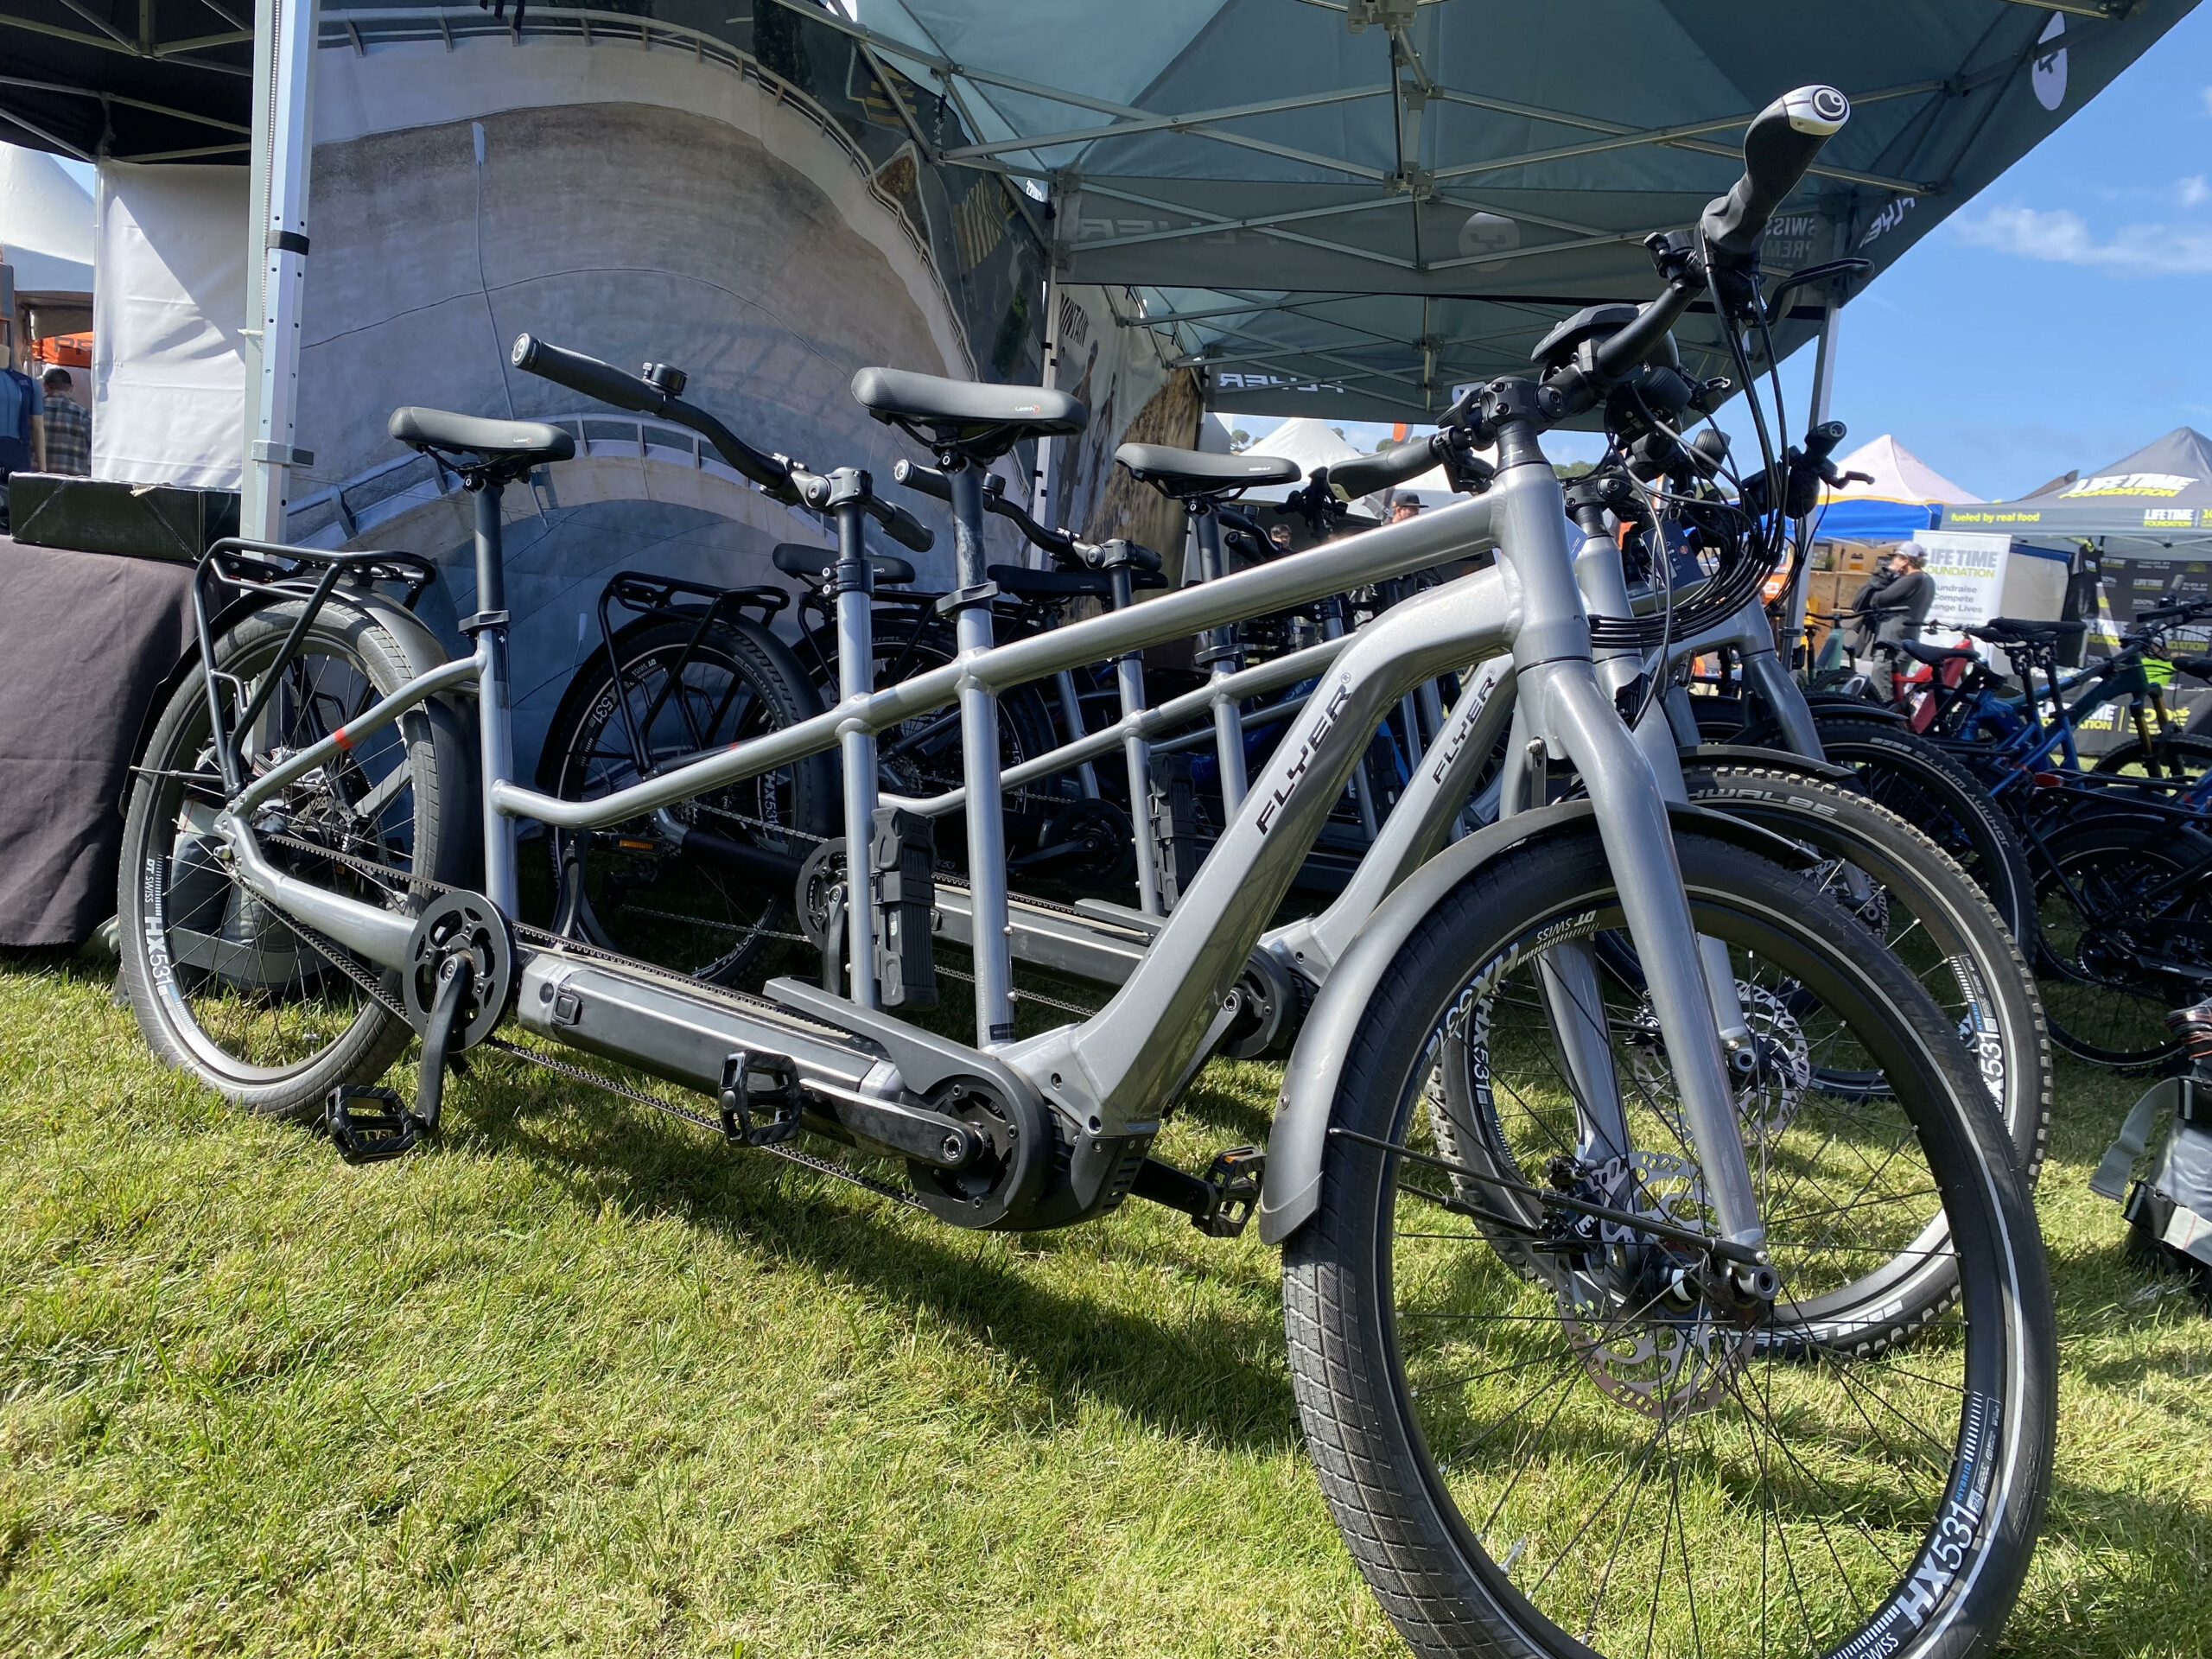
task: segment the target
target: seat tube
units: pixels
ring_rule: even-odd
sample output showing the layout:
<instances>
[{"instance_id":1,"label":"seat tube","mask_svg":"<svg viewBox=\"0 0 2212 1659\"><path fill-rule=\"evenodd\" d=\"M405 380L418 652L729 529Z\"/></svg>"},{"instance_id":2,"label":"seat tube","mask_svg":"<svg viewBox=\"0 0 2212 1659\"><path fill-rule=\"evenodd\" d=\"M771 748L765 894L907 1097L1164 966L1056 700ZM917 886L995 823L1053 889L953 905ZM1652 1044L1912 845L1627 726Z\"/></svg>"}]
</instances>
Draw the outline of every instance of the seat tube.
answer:
<instances>
[{"instance_id":1,"label":"seat tube","mask_svg":"<svg viewBox=\"0 0 2212 1659\"><path fill-rule=\"evenodd\" d=\"M839 725L846 853L847 992L855 1004L872 1009L880 1005L873 952L876 885L869 850L878 792L877 740L865 723L848 714ZM840 705L845 711L855 709L874 690L873 570L865 549L863 499L868 486L866 475L849 467L830 474L829 503L836 517L840 556L834 570Z\"/></svg>"},{"instance_id":2,"label":"seat tube","mask_svg":"<svg viewBox=\"0 0 2212 1659\"><path fill-rule=\"evenodd\" d=\"M474 639L479 666L479 703L486 895L512 919L518 915L515 821L493 804L493 785L510 781L513 765L508 652L509 620L505 601L500 485L488 481L473 493L477 613L462 624Z\"/></svg>"},{"instance_id":3,"label":"seat tube","mask_svg":"<svg viewBox=\"0 0 2212 1659\"><path fill-rule=\"evenodd\" d=\"M1150 915L1164 915L1156 865L1157 849L1151 814L1150 747L1144 738L1133 731L1126 731L1123 740L1141 910ZM1116 659L1115 667L1120 712L1126 722L1147 707L1141 652L1132 651ZM1110 571L1112 607L1116 611L1127 608L1134 601L1133 582L1127 566Z\"/></svg>"},{"instance_id":4,"label":"seat tube","mask_svg":"<svg viewBox=\"0 0 2212 1659\"><path fill-rule=\"evenodd\" d=\"M1236 701L1222 698L1213 707L1217 754L1226 819L1234 816L1248 789L1241 718ZM1211 502L1194 505L1190 517L1199 550L1201 579L1210 582L1224 575L1218 518ZM1241 666L1233 625L1212 630L1205 649L1211 679L1217 683L1235 674Z\"/></svg>"},{"instance_id":5,"label":"seat tube","mask_svg":"<svg viewBox=\"0 0 2212 1659\"><path fill-rule=\"evenodd\" d=\"M996 697L988 688L964 677L958 690L971 905L978 1046L986 1047L1014 1040L1014 1030L1008 925L1008 899ZM950 457L944 471L950 487L955 532L957 643L963 659L989 650L995 642L982 530L982 512L981 472L973 463Z\"/></svg>"}]
</instances>

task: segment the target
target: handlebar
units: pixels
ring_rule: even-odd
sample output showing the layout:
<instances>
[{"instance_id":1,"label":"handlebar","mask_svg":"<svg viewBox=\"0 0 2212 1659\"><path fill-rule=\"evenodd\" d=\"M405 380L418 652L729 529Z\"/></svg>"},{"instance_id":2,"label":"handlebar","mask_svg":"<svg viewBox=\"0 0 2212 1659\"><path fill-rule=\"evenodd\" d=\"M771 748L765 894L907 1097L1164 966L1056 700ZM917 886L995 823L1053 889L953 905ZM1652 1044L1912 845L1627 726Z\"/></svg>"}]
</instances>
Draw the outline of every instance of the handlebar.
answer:
<instances>
[{"instance_id":1,"label":"handlebar","mask_svg":"<svg viewBox=\"0 0 2212 1659\"><path fill-rule=\"evenodd\" d=\"M801 480L813 476L784 457L763 453L738 436L716 417L677 396L683 383L681 373L664 370L669 383L660 384L587 355L554 346L526 333L517 335L511 353L512 365L617 408L657 416L701 433L731 467L781 502L822 505L808 499L819 490ZM934 534L902 508L870 495L865 504L867 512L892 537L913 551L928 551L934 544Z\"/></svg>"},{"instance_id":2,"label":"handlebar","mask_svg":"<svg viewBox=\"0 0 2212 1659\"><path fill-rule=\"evenodd\" d=\"M1342 489L1347 497L1361 497L1395 485L1430 469L1440 459L1437 436L1426 436L1408 441L1369 455L1353 457L1329 467L1330 485Z\"/></svg>"},{"instance_id":3,"label":"handlebar","mask_svg":"<svg viewBox=\"0 0 2212 1659\"><path fill-rule=\"evenodd\" d=\"M1748 125L1744 142L1745 173L1729 193L1708 204L1700 220L1701 237L1707 249L1739 263L1755 259L1772 213L1796 189L1827 139L1840 129L1850 115L1849 102L1839 90L1823 85L1795 89L1769 105Z\"/></svg>"},{"instance_id":4,"label":"handlebar","mask_svg":"<svg viewBox=\"0 0 2212 1659\"><path fill-rule=\"evenodd\" d=\"M1062 560L1071 560L1088 567L1103 564L1103 549L1082 542L1064 530L1046 529L1012 500L987 488L982 493L982 505L987 512L1011 521L1031 543ZM949 505L951 499L950 484L942 471L902 458L893 467L893 481ZM1135 543L1123 542L1127 562L1148 573L1157 573L1162 567L1158 555Z\"/></svg>"}]
</instances>

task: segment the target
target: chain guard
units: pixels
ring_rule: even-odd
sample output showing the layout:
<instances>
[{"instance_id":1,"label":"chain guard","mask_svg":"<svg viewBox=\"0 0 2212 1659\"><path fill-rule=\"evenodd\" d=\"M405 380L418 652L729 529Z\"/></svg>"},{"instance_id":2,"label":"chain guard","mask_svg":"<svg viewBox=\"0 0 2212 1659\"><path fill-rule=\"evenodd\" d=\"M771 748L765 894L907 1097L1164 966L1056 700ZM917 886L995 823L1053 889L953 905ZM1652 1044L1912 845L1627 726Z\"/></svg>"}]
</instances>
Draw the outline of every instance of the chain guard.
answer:
<instances>
[{"instance_id":1,"label":"chain guard","mask_svg":"<svg viewBox=\"0 0 2212 1659\"><path fill-rule=\"evenodd\" d=\"M515 988L516 949L511 925L489 898L465 891L448 891L426 901L416 921L410 944L408 969L399 976L402 999L409 1021L419 1034L427 1029L438 989L441 964L451 955L462 952L469 957L474 977L471 989L453 1026L452 1051L475 1046L491 1035L506 1012Z\"/></svg>"}]
</instances>

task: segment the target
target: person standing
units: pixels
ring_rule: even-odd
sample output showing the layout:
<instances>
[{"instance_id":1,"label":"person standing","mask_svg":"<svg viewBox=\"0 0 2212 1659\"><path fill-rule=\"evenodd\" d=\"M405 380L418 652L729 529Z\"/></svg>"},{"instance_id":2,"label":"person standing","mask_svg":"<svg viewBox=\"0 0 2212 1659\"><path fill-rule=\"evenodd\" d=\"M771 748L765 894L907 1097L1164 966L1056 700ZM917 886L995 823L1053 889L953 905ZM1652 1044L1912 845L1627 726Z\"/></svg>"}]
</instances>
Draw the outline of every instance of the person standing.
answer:
<instances>
[{"instance_id":1,"label":"person standing","mask_svg":"<svg viewBox=\"0 0 2212 1659\"><path fill-rule=\"evenodd\" d=\"M1882 645L1895 645L1918 639L1935 601L1935 582L1924 569L1925 553L1917 543L1908 542L1896 548L1891 575L1878 586L1871 582L1861 594L1861 605L1874 611L1873 649L1864 668L1885 701L1894 701L1894 651L1879 651Z\"/></svg>"},{"instance_id":2,"label":"person standing","mask_svg":"<svg viewBox=\"0 0 2212 1659\"><path fill-rule=\"evenodd\" d=\"M41 378L45 406L45 470L52 474L89 476L92 419L89 410L75 399L73 378L69 370L56 365L47 369Z\"/></svg>"},{"instance_id":3,"label":"person standing","mask_svg":"<svg viewBox=\"0 0 2212 1659\"><path fill-rule=\"evenodd\" d=\"M44 398L39 383L10 365L0 370L0 485L16 471L43 470L45 461Z\"/></svg>"}]
</instances>

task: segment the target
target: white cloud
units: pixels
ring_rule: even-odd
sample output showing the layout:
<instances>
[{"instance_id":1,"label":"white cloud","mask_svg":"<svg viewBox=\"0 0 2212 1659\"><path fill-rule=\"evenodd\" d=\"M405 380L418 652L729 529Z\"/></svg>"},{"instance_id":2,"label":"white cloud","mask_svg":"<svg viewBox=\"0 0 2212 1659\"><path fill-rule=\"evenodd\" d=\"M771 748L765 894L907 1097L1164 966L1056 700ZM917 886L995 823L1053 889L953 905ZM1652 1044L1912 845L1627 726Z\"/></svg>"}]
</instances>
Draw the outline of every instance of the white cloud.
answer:
<instances>
[{"instance_id":1,"label":"white cloud","mask_svg":"<svg viewBox=\"0 0 2212 1659\"><path fill-rule=\"evenodd\" d=\"M1962 216L1951 221L1955 234L1962 243L2019 257L2056 263L2107 268L2125 275L2195 275L2212 273L2212 226L2179 224L2145 224L2124 226L2107 240L2099 240L2081 216L2070 211L1999 207L1975 216Z\"/></svg>"},{"instance_id":2,"label":"white cloud","mask_svg":"<svg viewBox=\"0 0 2212 1659\"><path fill-rule=\"evenodd\" d=\"M2201 95L2208 114L2212 116L2212 86L2209 86L2202 89Z\"/></svg>"},{"instance_id":3,"label":"white cloud","mask_svg":"<svg viewBox=\"0 0 2212 1659\"><path fill-rule=\"evenodd\" d=\"M2212 186L2208 186L2206 175L2199 175L2177 181L2175 187L2176 195L2183 207L2196 207L2212 200Z\"/></svg>"}]
</instances>

